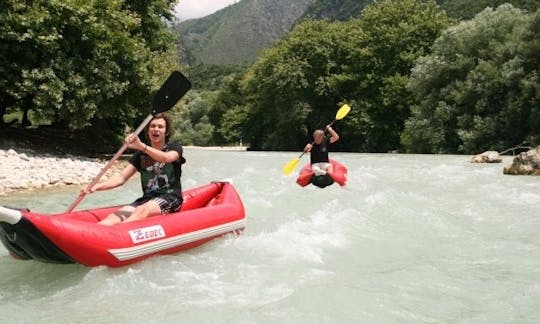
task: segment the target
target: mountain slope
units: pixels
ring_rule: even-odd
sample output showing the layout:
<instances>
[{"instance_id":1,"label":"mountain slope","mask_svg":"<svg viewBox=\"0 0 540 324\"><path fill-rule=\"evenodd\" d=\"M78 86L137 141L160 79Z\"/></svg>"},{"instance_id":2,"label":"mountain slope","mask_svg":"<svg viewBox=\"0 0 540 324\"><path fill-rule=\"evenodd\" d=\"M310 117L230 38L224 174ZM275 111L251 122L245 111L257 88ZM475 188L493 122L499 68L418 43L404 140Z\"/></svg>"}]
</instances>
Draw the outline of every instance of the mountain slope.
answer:
<instances>
[{"instance_id":1,"label":"mountain slope","mask_svg":"<svg viewBox=\"0 0 540 324\"><path fill-rule=\"evenodd\" d=\"M359 17L364 7L374 2L373 0L317 0L312 4L311 4L303 15L301 20L308 19L323 19L344 21L354 17Z\"/></svg>"},{"instance_id":2,"label":"mountain slope","mask_svg":"<svg viewBox=\"0 0 540 324\"><path fill-rule=\"evenodd\" d=\"M437 4L447 11L448 16L458 19L470 19L487 7L495 8L504 3L509 3L516 7L533 12L540 8L540 1L536 0L441 0L434 0ZM353 17L360 17L364 7L374 2L374 0L315 0L315 2L308 7L306 11L299 20L310 19L347 20Z\"/></svg>"},{"instance_id":3,"label":"mountain slope","mask_svg":"<svg viewBox=\"0 0 540 324\"><path fill-rule=\"evenodd\" d=\"M203 64L248 64L253 63L262 50L270 46L288 32L293 25L314 0L243 0L211 15L200 19L186 21L175 27L180 35L180 42L179 47L183 55L182 60L189 65Z\"/></svg>"}]
</instances>

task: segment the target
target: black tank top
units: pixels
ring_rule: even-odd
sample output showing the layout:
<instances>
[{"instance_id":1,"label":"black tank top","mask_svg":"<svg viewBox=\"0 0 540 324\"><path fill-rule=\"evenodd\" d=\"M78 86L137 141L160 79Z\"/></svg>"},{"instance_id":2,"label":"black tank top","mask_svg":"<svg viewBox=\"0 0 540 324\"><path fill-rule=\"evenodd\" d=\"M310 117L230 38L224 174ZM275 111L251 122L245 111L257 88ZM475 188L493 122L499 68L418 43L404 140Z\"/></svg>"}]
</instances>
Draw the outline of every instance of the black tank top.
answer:
<instances>
[{"instance_id":1,"label":"black tank top","mask_svg":"<svg viewBox=\"0 0 540 324\"><path fill-rule=\"evenodd\" d=\"M321 143L322 144L315 144L315 142L312 146L311 153L311 164L324 162L327 163L329 162L328 151L328 145L329 143L327 138L325 137Z\"/></svg>"}]
</instances>

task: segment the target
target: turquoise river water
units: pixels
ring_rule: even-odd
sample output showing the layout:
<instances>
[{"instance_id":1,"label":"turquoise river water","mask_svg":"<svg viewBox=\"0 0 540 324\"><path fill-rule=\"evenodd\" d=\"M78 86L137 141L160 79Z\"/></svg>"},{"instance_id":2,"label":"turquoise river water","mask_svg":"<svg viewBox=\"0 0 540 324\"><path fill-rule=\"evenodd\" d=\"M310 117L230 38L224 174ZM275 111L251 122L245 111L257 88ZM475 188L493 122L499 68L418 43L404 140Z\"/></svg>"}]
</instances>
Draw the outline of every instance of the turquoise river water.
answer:
<instances>
[{"instance_id":1,"label":"turquoise river water","mask_svg":"<svg viewBox=\"0 0 540 324\"><path fill-rule=\"evenodd\" d=\"M540 323L540 178L503 176L502 165L472 165L462 156L334 154L335 158L349 166L349 184L343 188L336 185L326 189L300 188L292 179L280 175L283 164L294 157L293 153L221 152L187 150L183 181L185 189L215 180L232 180L243 199L248 217L247 230L240 236L230 235L184 253L158 257L124 268L88 268L78 265L57 265L15 260L0 246L0 322L11 323ZM0 197L0 204L22 206L41 212L61 212L74 200L79 189L72 187ZM89 196L80 207L85 208L129 202L139 194L139 182L132 181L123 188Z\"/></svg>"}]
</instances>

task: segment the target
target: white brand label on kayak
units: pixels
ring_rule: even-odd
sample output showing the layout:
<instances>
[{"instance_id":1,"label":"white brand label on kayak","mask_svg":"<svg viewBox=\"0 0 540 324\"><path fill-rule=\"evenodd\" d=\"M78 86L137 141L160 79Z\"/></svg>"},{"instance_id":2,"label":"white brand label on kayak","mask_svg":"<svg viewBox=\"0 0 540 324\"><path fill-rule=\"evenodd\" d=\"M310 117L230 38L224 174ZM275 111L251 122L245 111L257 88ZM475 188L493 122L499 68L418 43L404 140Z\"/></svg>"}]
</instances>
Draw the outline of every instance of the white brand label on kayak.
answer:
<instances>
[{"instance_id":1,"label":"white brand label on kayak","mask_svg":"<svg viewBox=\"0 0 540 324\"><path fill-rule=\"evenodd\" d=\"M159 238L165 237L165 232L161 225L157 225L138 229L130 230L129 233L133 243L139 243L152 240Z\"/></svg>"}]
</instances>

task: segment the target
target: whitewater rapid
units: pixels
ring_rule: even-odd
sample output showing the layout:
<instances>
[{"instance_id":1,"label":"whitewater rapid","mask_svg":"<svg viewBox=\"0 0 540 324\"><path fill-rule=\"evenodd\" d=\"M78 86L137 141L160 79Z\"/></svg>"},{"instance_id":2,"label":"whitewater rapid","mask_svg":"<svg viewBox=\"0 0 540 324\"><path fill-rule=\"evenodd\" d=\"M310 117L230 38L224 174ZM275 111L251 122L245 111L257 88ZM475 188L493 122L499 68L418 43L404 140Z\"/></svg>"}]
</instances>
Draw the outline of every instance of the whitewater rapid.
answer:
<instances>
[{"instance_id":1,"label":"whitewater rapid","mask_svg":"<svg viewBox=\"0 0 540 324\"><path fill-rule=\"evenodd\" d=\"M243 199L248 217L247 230L240 236L230 235L185 253L153 258L133 266L117 269L101 267L91 269L76 265L53 265L12 260L0 246L0 314L9 322L100 323L122 322L267 323L416 323L422 322L535 323L540 321L540 211L540 178L503 176L502 165L472 165L465 156L334 154L335 158L349 167L349 184L345 187L333 186L324 190L311 187L302 189L290 178L281 175L281 166L296 155L291 153L239 152L218 152L186 150L187 163L184 170L183 187L188 188L216 180L232 180ZM0 197L0 205L20 206L43 212L61 212L75 199L79 188L65 188ZM139 184L133 180L125 188L89 196L80 207L85 208L129 202L139 194Z\"/></svg>"}]
</instances>

